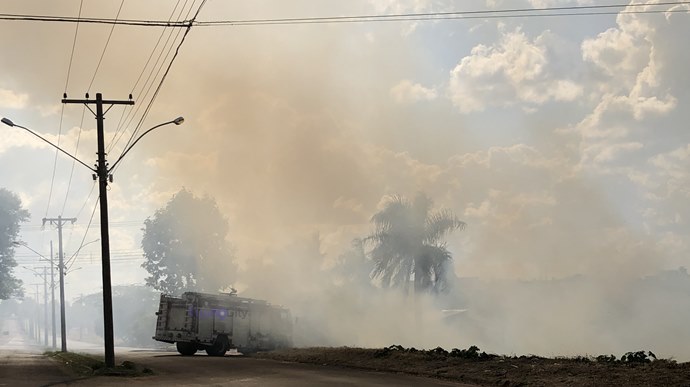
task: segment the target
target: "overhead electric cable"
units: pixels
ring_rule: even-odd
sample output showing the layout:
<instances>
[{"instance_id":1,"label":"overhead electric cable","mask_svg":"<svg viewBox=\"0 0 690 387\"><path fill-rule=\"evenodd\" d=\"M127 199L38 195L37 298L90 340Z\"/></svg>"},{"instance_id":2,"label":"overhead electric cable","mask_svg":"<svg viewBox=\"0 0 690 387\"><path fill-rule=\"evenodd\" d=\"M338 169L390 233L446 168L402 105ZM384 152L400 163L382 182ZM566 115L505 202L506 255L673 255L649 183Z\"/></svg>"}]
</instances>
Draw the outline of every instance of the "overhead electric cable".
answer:
<instances>
[{"instance_id":1,"label":"overhead electric cable","mask_svg":"<svg viewBox=\"0 0 690 387\"><path fill-rule=\"evenodd\" d=\"M155 92L147 103L143 103L147 98L149 94L152 90L157 78L163 69L176 43L181 31L178 29L175 33L171 30L146 80L143 87L146 91L139 94L144 94L141 98L142 103L138 105L132 116L124 126L129 126L134 119L141 108L145 106L144 111L123 148L123 150L127 148L136 135L148 113L149 108L156 96ZM185 18L188 18L194 7L196 0L194 0L186 13ZM188 0L186 0L181 9L177 19L181 18ZM171 43L168 48L169 41ZM171 41L174 33L174 37ZM163 56L164 51L165 55Z\"/></svg>"},{"instance_id":2,"label":"overhead electric cable","mask_svg":"<svg viewBox=\"0 0 690 387\"><path fill-rule=\"evenodd\" d=\"M79 9L78 14L73 41L70 57L65 84L64 93L68 92L67 91L70 78L72 65L75 51L78 34L79 28L79 24L78 20L81 18L81 14L83 7L83 0L81 0Z\"/></svg>"},{"instance_id":3,"label":"overhead electric cable","mask_svg":"<svg viewBox=\"0 0 690 387\"><path fill-rule=\"evenodd\" d=\"M166 79L175 60L191 29L193 23L196 19L207 0L203 0L197 9L193 17L189 26L185 31L180 41L175 50L175 52L166 69L161 79L138 124L124 148L126 150L128 145L129 145L142 125L144 120L148 114Z\"/></svg>"},{"instance_id":4,"label":"overhead electric cable","mask_svg":"<svg viewBox=\"0 0 690 387\"><path fill-rule=\"evenodd\" d=\"M76 25L70 57L64 90L64 94L67 93L71 72L72 65L75 51L79 28L79 22ZM75 162L73 159L70 175L62 208L60 214L64 213L70 190L75 166ZM84 116L83 112L81 121L79 134L77 140L76 148L74 154L77 155L79 144ZM65 107L62 103L59 130L61 133ZM83 7L83 0L81 0L77 18L81 18L81 15Z\"/></svg>"},{"instance_id":5,"label":"overhead electric cable","mask_svg":"<svg viewBox=\"0 0 690 387\"><path fill-rule=\"evenodd\" d=\"M75 23L98 24L139 26L146 27L166 27L185 28L190 25L190 21L169 22L156 20L141 20L121 19L117 20L108 18L79 18L59 16L27 15L8 14L0 14L0 20L13 21L57 22L66 23Z\"/></svg>"},{"instance_id":6,"label":"overhead electric cable","mask_svg":"<svg viewBox=\"0 0 690 387\"><path fill-rule=\"evenodd\" d=\"M90 91L91 87L92 87L107 49L115 28L116 24L112 24L112 26L104 47L98 62L96 69L89 85L86 92ZM115 18L116 22L118 19L124 4L124 0L122 0Z\"/></svg>"},{"instance_id":7,"label":"overhead electric cable","mask_svg":"<svg viewBox=\"0 0 690 387\"><path fill-rule=\"evenodd\" d=\"M93 75L87 90L89 92L95 80L108 47L114 31L115 24L113 24L110 31ZM82 110L82 115L74 154L76 155L79 147L80 139L82 133L86 109L85 105ZM63 212L68 199L75 166L75 162L73 161L65 197L62 210ZM118 20L125 0L122 0L116 15L115 20ZM76 42L76 32L74 41ZM80 16L81 14L81 5L80 7ZM72 56L74 52L74 45L73 49ZM63 103L63 111L65 105ZM71 58L70 60L70 67L71 65Z\"/></svg>"},{"instance_id":8,"label":"overhead electric cable","mask_svg":"<svg viewBox=\"0 0 690 387\"><path fill-rule=\"evenodd\" d=\"M77 37L78 36L79 22L81 16L83 1L80 3L75 30L70 58L66 78L64 93L66 93L69 82ZM54 187L55 178L57 166L58 150L56 149L53 166L51 181L45 215L47 219L52 199L52 195ZM63 129L64 113L64 106L62 106L60 119L58 129L57 146L60 146L62 127ZM64 204L60 213L61 215L64 208ZM74 162L73 160L72 171L74 168ZM66 202L67 197L65 199Z\"/></svg>"},{"instance_id":9,"label":"overhead electric cable","mask_svg":"<svg viewBox=\"0 0 690 387\"><path fill-rule=\"evenodd\" d=\"M74 172L76 163L73 159L71 169L68 181L68 183L62 208L60 214L64 213L64 212L69 195L73 177ZM83 107L82 111L81 122L80 120L79 130L75 147L74 155L78 154L79 145L86 111L86 107ZM64 103L62 106L64 112Z\"/></svg>"},{"instance_id":10,"label":"overhead electric cable","mask_svg":"<svg viewBox=\"0 0 690 387\"><path fill-rule=\"evenodd\" d=\"M328 24L362 23L373 22L398 22L421 21L450 20L493 19L531 18L542 17L564 17L618 15L623 14L647 14L690 13L690 10L684 9L678 9L674 10L645 10L588 12L550 13L499 14L501 15L486 14L480 15L453 15L433 17L412 17L367 19L366 17L352 17L344 19L307 20L294 19L279 21L231 21L203 22L198 22L194 26L204 27L233 26L255 26L278 25Z\"/></svg>"},{"instance_id":11,"label":"overhead electric cable","mask_svg":"<svg viewBox=\"0 0 690 387\"><path fill-rule=\"evenodd\" d=\"M164 27L159 36L157 41L139 75L134 85L131 90L132 94L135 91L139 83L155 52L161 41L164 34L168 27ZM171 21L179 5L181 0L178 0L175 5L175 6L169 16L168 21L169 22ZM186 6L187 2L186 0L182 8L182 9ZM181 16L181 11L180 14Z\"/></svg>"},{"instance_id":12,"label":"overhead electric cable","mask_svg":"<svg viewBox=\"0 0 690 387\"><path fill-rule=\"evenodd\" d=\"M127 130L122 128L126 127L137 113L141 105L137 105L137 109L132 109L131 106L126 106L130 109L124 109L113 136L108 146L108 152L111 152L112 150L122 137ZM130 95L135 93L137 87L147 69L150 62L157 50L163 37L168 30L165 26L159 36L157 41L130 92ZM169 32L168 38L162 48L158 57L152 67L142 89L146 89L149 80L154 71L169 40L172 35L172 31ZM168 21L172 21L181 0L178 0L169 16ZM181 8L177 18L180 18L187 3L187 0L186 1ZM138 93L143 96L142 102L148 94L148 88L146 93ZM125 112L127 112L127 116L125 118Z\"/></svg>"},{"instance_id":13,"label":"overhead electric cable","mask_svg":"<svg viewBox=\"0 0 690 387\"><path fill-rule=\"evenodd\" d=\"M7 14L0 14L0 20L9 20L55 22L118 24L140 26L187 28L193 26L228 26L297 24L330 23L372 22L383 21L417 21L459 19L532 17L547 16L587 16L623 14L647 14L667 12L669 13L688 12L687 10L624 10L634 8L685 5L690 5L690 1L664 1L666 2L647 3L570 6L533 8L519 8L463 11L412 13L373 15L334 16L314 17L284 18L248 19L208 21L197 21L193 19L175 22L156 20L123 19L119 20L104 18L85 18L79 19L71 17ZM624 9L623 11L599 12L592 12L591 10ZM589 11L589 12L556 12L561 11Z\"/></svg>"},{"instance_id":14,"label":"overhead electric cable","mask_svg":"<svg viewBox=\"0 0 690 387\"><path fill-rule=\"evenodd\" d=\"M87 236L90 229L91 225L93 219L100 200L100 196L96 201L92 214L86 228L84 235L80 244L80 249L84 244L84 242ZM66 269L68 270L71 268L73 264L76 260L78 256L78 250L77 253L66 262L65 261L64 265L68 265L70 266Z\"/></svg>"}]
</instances>

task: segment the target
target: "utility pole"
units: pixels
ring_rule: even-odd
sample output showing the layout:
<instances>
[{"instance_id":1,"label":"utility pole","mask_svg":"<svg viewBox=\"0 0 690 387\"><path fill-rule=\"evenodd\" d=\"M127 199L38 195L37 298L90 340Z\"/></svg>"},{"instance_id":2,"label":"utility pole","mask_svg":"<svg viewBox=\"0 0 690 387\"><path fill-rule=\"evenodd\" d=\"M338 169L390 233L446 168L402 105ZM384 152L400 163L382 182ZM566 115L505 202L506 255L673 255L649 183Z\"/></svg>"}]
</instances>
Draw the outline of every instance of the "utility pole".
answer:
<instances>
[{"instance_id":1,"label":"utility pole","mask_svg":"<svg viewBox=\"0 0 690 387\"><path fill-rule=\"evenodd\" d=\"M40 284L31 284L36 286L35 294L36 296L36 304L34 310L34 324L33 337L36 342L40 342L40 316L39 307L40 309L39 296L40 295L39 288Z\"/></svg>"},{"instance_id":2,"label":"utility pole","mask_svg":"<svg viewBox=\"0 0 690 387\"><path fill-rule=\"evenodd\" d=\"M75 218L63 218L61 215L56 218L43 218L43 226L47 222L57 227L58 231L58 258L59 262L58 264L60 288L61 322L61 352L67 352L66 337L65 306L64 289L64 269L63 254L62 231L63 225L67 222L75 223L77 219Z\"/></svg>"},{"instance_id":3,"label":"utility pole","mask_svg":"<svg viewBox=\"0 0 690 387\"><path fill-rule=\"evenodd\" d=\"M52 336L52 348L56 350L56 330L55 307L55 291L54 268L54 261L53 246L53 242L51 239L50 244L50 259L51 267L51 296L52 318L52 330L51 328Z\"/></svg>"},{"instance_id":4,"label":"utility pole","mask_svg":"<svg viewBox=\"0 0 690 387\"><path fill-rule=\"evenodd\" d=\"M96 100L88 100L88 93L85 100L69 99L62 99L63 104L73 104L96 105L95 117L97 121L98 160L94 179L98 178L99 184L99 192L101 227L102 267L103 295L104 330L105 363L107 367L114 367L115 363L114 354L114 345L111 276L110 269L109 232L107 196L107 187L108 179L112 180L106 159L104 140L104 116L103 105L135 105L130 95L130 100L103 100L101 93L96 93Z\"/></svg>"},{"instance_id":5,"label":"utility pole","mask_svg":"<svg viewBox=\"0 0 690 387\"><path fill-rule=\"evenodd\" d=\"M43 319L44 333L44 346L47 347L48 345L48 315L47 292L47 284L48 280L47 275L47 271L48 267L44 266L43 269L43 273L37 272L33 270L35 276L39 276L43 279L44 291L43 293L44 297L44 315ZM37 288L37 303L38 301L38 286L41 284L36 284ZM40 334L36 337L40 340Z\"/></svg>"},{"instance_id":6,"label":"utility pole","mask_svg":"<svg viewBox=\"0 0 690 387\"><path fill-rule=\"evenodd\" d=\"M47 268L45 265L43 268L44 290L44 346L47 347L48 345L48 317L47 288L47 281L48 283L47 274Z\"/></svg>"}]
</instances>

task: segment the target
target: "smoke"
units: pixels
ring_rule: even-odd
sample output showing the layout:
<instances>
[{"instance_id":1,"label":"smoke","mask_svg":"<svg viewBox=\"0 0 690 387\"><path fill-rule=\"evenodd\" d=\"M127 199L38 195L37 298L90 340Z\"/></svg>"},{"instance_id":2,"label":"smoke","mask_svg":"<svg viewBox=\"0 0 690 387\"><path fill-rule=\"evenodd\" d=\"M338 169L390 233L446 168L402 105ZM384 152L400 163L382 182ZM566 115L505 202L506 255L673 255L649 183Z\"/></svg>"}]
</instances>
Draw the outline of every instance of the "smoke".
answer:
<instances>
[{"instance_id":1,"label":"smoke","mask_svg":"<svg viewBox=\"0 0 690 387\"><path fill-rule=\"evenodd\" d=\"M680 188L655 184L665 172L688 160L684 153L658 143L649 147L647 125L664 121L669 135L685 140L674 105L683 92L659 66L675 54L662 57L651 48L658 42L667 43L665 29L682 28L676 19L653 18L658 28L621 15L616 25L596 36L582 32L575 44L558 28L545 32L505 23L488 32L486 26L450 53L455 63L434 65L448 71L432 73L434 50L423 48L425 34L443 34L454 27L426 26L420 34L404 35L398 26L327 26L315 35L312 27L246 29L224 36L201 32L194 38L218 49L218 57L232 53L231 65L195 60L199 85L188 91L190 110L204 112L192 120L194 135L177 132L149 147L147 163L170 181L156 181L151 191L171 191L182 185L213 195L228 216L240 266L237 282L242 294L289 306L297 318L296 339L300 345L411 345L420 347L481 345L487 351L552 355L612 353L644 348L669 356L689 356L673 337L689 316L673 312L682 306L670 302L662 308L656 301L679 295L667 282L641 279L686 264L688 244L682 234L688 223L681 219L672 229L657 226L654 211L679 209L661 197L677 197ZM420 190L468 223L468 229L447 238L459 279L450 294L442 297L414 296L380 289L367 281L347 282L332 273L352 239L370 233L369 220L389 194L412 195ZM615 39L645 42L637 45L635 55L626 56L625 72L615 70L605 53L617 49ZM401 85L416 85L434 98L400 97ZM480 63L492 63L492 73L485 73ZM685 185L686 171L673 180Z\"/></svg>"},{"instance_id":2,"label":"smoke","mask_svg":"<svg viewBox=\"0 0 690 387\"><path fill-rule=\"evenodd\" d=\"M661 356L689 357L681 327L690 320L682 300L688 278L656 276L688 265L688 188L690 184L687 123L688 79L684 65L688 62L685 38L689 33L684 13L590 18L547 18L405 24L392 23L195 28L189 36L150 118L155 124L184 114L186 124L147 136L116 172L125 177L109 199L120 214L150 215L182 187L214 197L229 220L228 240L235 246L239 270L234 280L242 295L287 305L298 319L295 338L301 345L413 345L419 347L479 345L484 351L552 355L605 353L649 348ZM412 195L421 190L469 224L467 230L450 235L447 240L458 279L448 296L418 297L380 289L360 275L347 279L338 270L352 239L370 233L370 219L389 194ZM374 6L365 1L322 5L306 1L286 5L209 3L202 16L252 17L368 13ZM383 11L457 10L457 3L398 2ZM111 96L126 95L119 78L98 84ZM113 40L114 52L125 53L122 42L137 39L137 33L124 31ZM128 58L146 58L143 42ZM33 61L16 61L31 64L31 74L47 71ZM0 89L22 96L12 83L4 83ZM137 71L122 71L122 78L136 79ZM470 4L480 10L487 4L478 1ZM19 73L17 65L2 65Z\"/></svg>"}]
</instances>

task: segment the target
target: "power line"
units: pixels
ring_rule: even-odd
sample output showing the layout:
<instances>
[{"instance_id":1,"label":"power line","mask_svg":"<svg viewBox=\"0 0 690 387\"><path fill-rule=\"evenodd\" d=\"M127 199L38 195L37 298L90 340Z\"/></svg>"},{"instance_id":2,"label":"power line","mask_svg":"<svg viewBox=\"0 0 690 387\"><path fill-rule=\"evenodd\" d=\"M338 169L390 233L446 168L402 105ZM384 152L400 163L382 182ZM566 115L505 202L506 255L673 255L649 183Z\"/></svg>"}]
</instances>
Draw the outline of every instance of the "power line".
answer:
<instances>
[{"instance_id":1,"label":"power line","mask_svg":"<svg viewBox=\"0 0 690 387\"><path fill-rule=\"evenodd\" d=\"M192 24L195 21L207 0L203 0L197 9L191 20L190 24L186 29L180 41L175 50L174 54L167 67L158 85L141 118L137 126L128 140L120 157L122 157L129 144L134 138L136 134L141 127L153 104L161 89L163 84L166 79L173 64L179 53L180 49L184 43L188 35L191 30Z\"/></svg>"},{"instance_id":2,"label":"power line","mask_svg":"<svg viewBox=\"0 0 690 387\"><path fill-rule=\"evenodd\" d=\"M62 208L61 213L63 213L68 199L71 187L74 172L76 163L77 162L73 160L66 190L65 197ZM78 154L79 145L86 111L86 106L82 110L82 114L75 148L74 155ZM63 113L65 105L63 103L62 108ZM62 116L61 121L62 123Z\"/></svg>"},{"instance_id":3,"label":"power line","mask_svg":"<svg viewBox=\"0 0 690 387\"><path fill-rule=\"evenodd\" d=\"M146 89L143 99L144 101L151 91L158 76L163 69L168 58L174 47L181 30L178 29L168 49L165 49L173 36L173 31L171 30L162 49L145 82L143 88ZM148 114L148 112L156 97L157 93L154 93L146 106L143 113L133 131L130 137L123 148L123 150L126 149L140 128ZM140 104L129 121L127 122L126 126L130 126L129 125L143 105L144 104ZM197 0L194 0L186 13L185 18L189 17ZM188 0L185 0L185 2L181 8L178 16L178 20L181 17ZM154 75L154 69L157 68L157 69ZM165 52L165 56L163 58L163 52Z\"/></svg>"},{"instance_id":4,"label":"power line","mask_svg":"<svg viewBox=\"0 0 690 387\"><path fill-rule=\"evenodd\" d=\"M415 18L395 19L373 20L364 20L324 21L302 22L277 22L255 23L243 23L229 22L226 24L213 24L213 26L247 26L270 25L286 25L309 24L336 24L353 23L376 22L395 22L418 21L451 20L491 19L506 19L525 18L548 17L594 16L599 16L627 14L643 14L690 13L690 10L646 10L644 11L633 11L591 12L540 14L499 15L473 16L457 16L429 18ZM207 24L201 24L198 26L211 26Z\"/></svg>"},{"instance_id":5,"label":"power line","mask_svg":"<svg viewBox=\"0 0 690 387\"><path fill-rule=\"evenodd\" d=\"M115 28L116 24L112 24L110 31L103 50L99 59L96 69L89 85L86 92L90 91L90 90L94 82L101 64L108 47ZM117 21L118 19L124 4L124 0L122 0L114 20Z\"/></svg>"},{"instance_id":6,"label":"power line","mask_svg":"<svg viewBox=\"0 0 690 387\"><path fill-rule=\"evenodd\" d=\"M91 189L86 199L82 205L76 216L78 218L80 218L80 216L86 206L94 191L96 184L95 180L92 185ZM70 232L68 236L67 242L68 246L70 244L74 229L74 225L82 225L76 223L71 225L73 226L70 228Z\"/></svg>"},{"instance_id":7,"label":"power line","mask_svg":"<svg viewBox=\"0 0 690 387\"><path fill-rule=\"evenodd\" d=\"M108 222L113 227L141 227L145 224L143 220L133 220L131 221L124 221ZM43 227L39 225L22 225L22 231L38 231ZM85 223L76 223L70 226L83 226L88 225ZM97 228L101 226L97 224L92 224L91 228Z\"/></svg>"},{"instance_id":8,"label":"power line","mask_svg":"<svg viewBox=\"0 0 690 387\"><path fill-rule=\"evenodd\" d=\"M132 121L139 111L142 104L138 104L136 109L123 109L123 114L118 124L114 135L109 145L108 151L110 153L125 133L126 129L122 130L123 127L127 127ZM148 75L142 87L142 93L138 93L142 96L142 101L146 100L152 86L153 82L149 85L149 81L154 73L158 74L163 66L164 61L158 66L164 51L172 35L171 29L168 37L162 47L159 54ZM134 93L160 43L168 28L164 28L161 33L146 63L142 69L134 85L131 90L130 94ZM178 0L169 17L168 21L172 20L181 0ZM186 0L182 6L176 19L180 19L188 1ZM168 52L172 49L174 43L172 43ZM129 112L126 117L124 115L125 111ZM194 2L189 10L193 9ZM155 71L156 67L160 69ZM188 10L187 16L190 14ZM144 88L147 91L143 92ZM117 136L119 132L119 137Z\"/></svg>"},{"instance_id":9,"label":"power line","mask_svg":"<svg viewBox=\"0 0 690 387\"><path fill-rule=\"evenodd\" d=\"M66 93L68 88L73 60L75 51L79 28L79 23L77 22L75 30L67 72L64 90L63 93ZM75 165L75 161L73 161L68 184L62 208L60 214L64 212L71 185ZM57 158L57 153L54 161L54 165L52 175L50 192L48 200L48 204L45 217L47 217L50 205L56 170ZM61 133L63 126L64 114L65 108L63 104L61 108L61 112L59 125L58 142L59 145ZM81 0L77 18L78 21L81 17L81 13L83 8L83 0ZM81 124L80 129L79 137L77 141L77 151L81 132Z\"/></svg>"},{"instance_id":10,"label":"power line","mask_svg":"<svg viewBox=\"0 0 690 387\"><path fill-rule=\"evenodd\" d=\"M166 27L185 28L190 25L190 21L170 22L155 20L143 20L121 19L118 20L109 18L80 18L60 16L29 15L17 14L0 14L0 20L13 21L51 22L72 23L101 24L105 24L110 25L114 24L119 25L140 26L145 27Z\"/></svg>"},{"instance_id":11,"label":"power line","mask_svg":"<svg viewBox=\"0 0 690 387\"><path fill-rule=\"evenodd\" d=\"M585 16L610 15L624 13L640 14L688 12L687 10L624 10L634 8L685 5L690 5L690 1L668 1L655 3L616 4L550 7L534 8L520 8L464 11L386 14L382 15L371 14L365 15L310 17L281 18L247 19L207 21L198 21L194 18L176 22L157 20L127 19L93 18L81 18L54 16L9 14L0 14L0 20L82 23L94 23L139 26L186 28L194 26L235 26L258 25L309 24L393 21L416 21L460 19L530 17L549 16ZM561 12L564 11L582 11L603 10L607 9L625 9L621 11L583 12Z\"/></svg>"},{"instance_id":12,"label":"power line","mask_svg":"<svg viewBox=\"0 0 690 387\"><path fill-rule=\"evenodd\" d=\"M78 35L79 27L79 19L81 18L81 14L83 6L83 0L81 0L79 9L77 19L71 52L67 73L64 91L66 94L68 87L74 55Z\"/></svg>"},{"instance_id":13,"label":"power line","mask_svg":"<svg viewBox=\"0 0 690 387\"><path fill-rule=\"evenodd\" d=\"M332 23L373 22L382 21L418 21L451 19L474 18L519 17L530 17L539 16L539 13L561 11L577 11L619 8L627 9L646 6L689 5L690 1L667 1L651 4L618 4L531 8L517 8L486 10L439 12L408 13L377 15L332 16L266 19L232 20L207 21L195 22L194 26L241 25L262 25ZM659 10L642 10L640 11L590 12L577 12L545 14L551 16L582 16L603 15L623 13L645 13L668 12Z\"/></svg>"},{"instance_id":14,"label":"power line","mask_svg":"<svg viewBox=\"0 0 690 387\"><path fill-rule=\"evenodd\" d=\"M98 207L98 204L100 199L101 198L97 199L93 210L87 226L84 235L80 244L80 249L84 244L84 242L88 233L90 229L93 218ZM79 250L77 250L77 253L66 262L65 261L65 265L69 264L69 267L66 269L69 270L78 257L78 254Z\"/></svg>"}]
</instances>

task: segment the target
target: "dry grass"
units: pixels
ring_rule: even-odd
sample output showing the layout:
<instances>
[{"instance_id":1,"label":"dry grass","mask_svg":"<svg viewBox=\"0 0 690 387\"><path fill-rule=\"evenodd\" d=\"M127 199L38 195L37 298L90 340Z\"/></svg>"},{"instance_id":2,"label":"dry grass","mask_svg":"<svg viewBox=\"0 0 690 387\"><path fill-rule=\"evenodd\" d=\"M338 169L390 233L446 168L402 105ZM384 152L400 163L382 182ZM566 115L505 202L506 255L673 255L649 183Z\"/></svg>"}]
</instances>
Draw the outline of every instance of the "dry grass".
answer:
<instances>
[{"instance_id":1,"label":"dry grass","mask_svg":"<svg viewBox=\"0 0 690 387\"><path fill-rule=\"evenodd\" d=\"M60 362L75 374L81 376L126 376L131 377L146 376L154 374L152 370L141 366L129 361L124 361L123 363L112 368L107 368L104 361L97 357L92 355L69 352L46 352L46 355Z\"/></svg>"}]
</instances>

